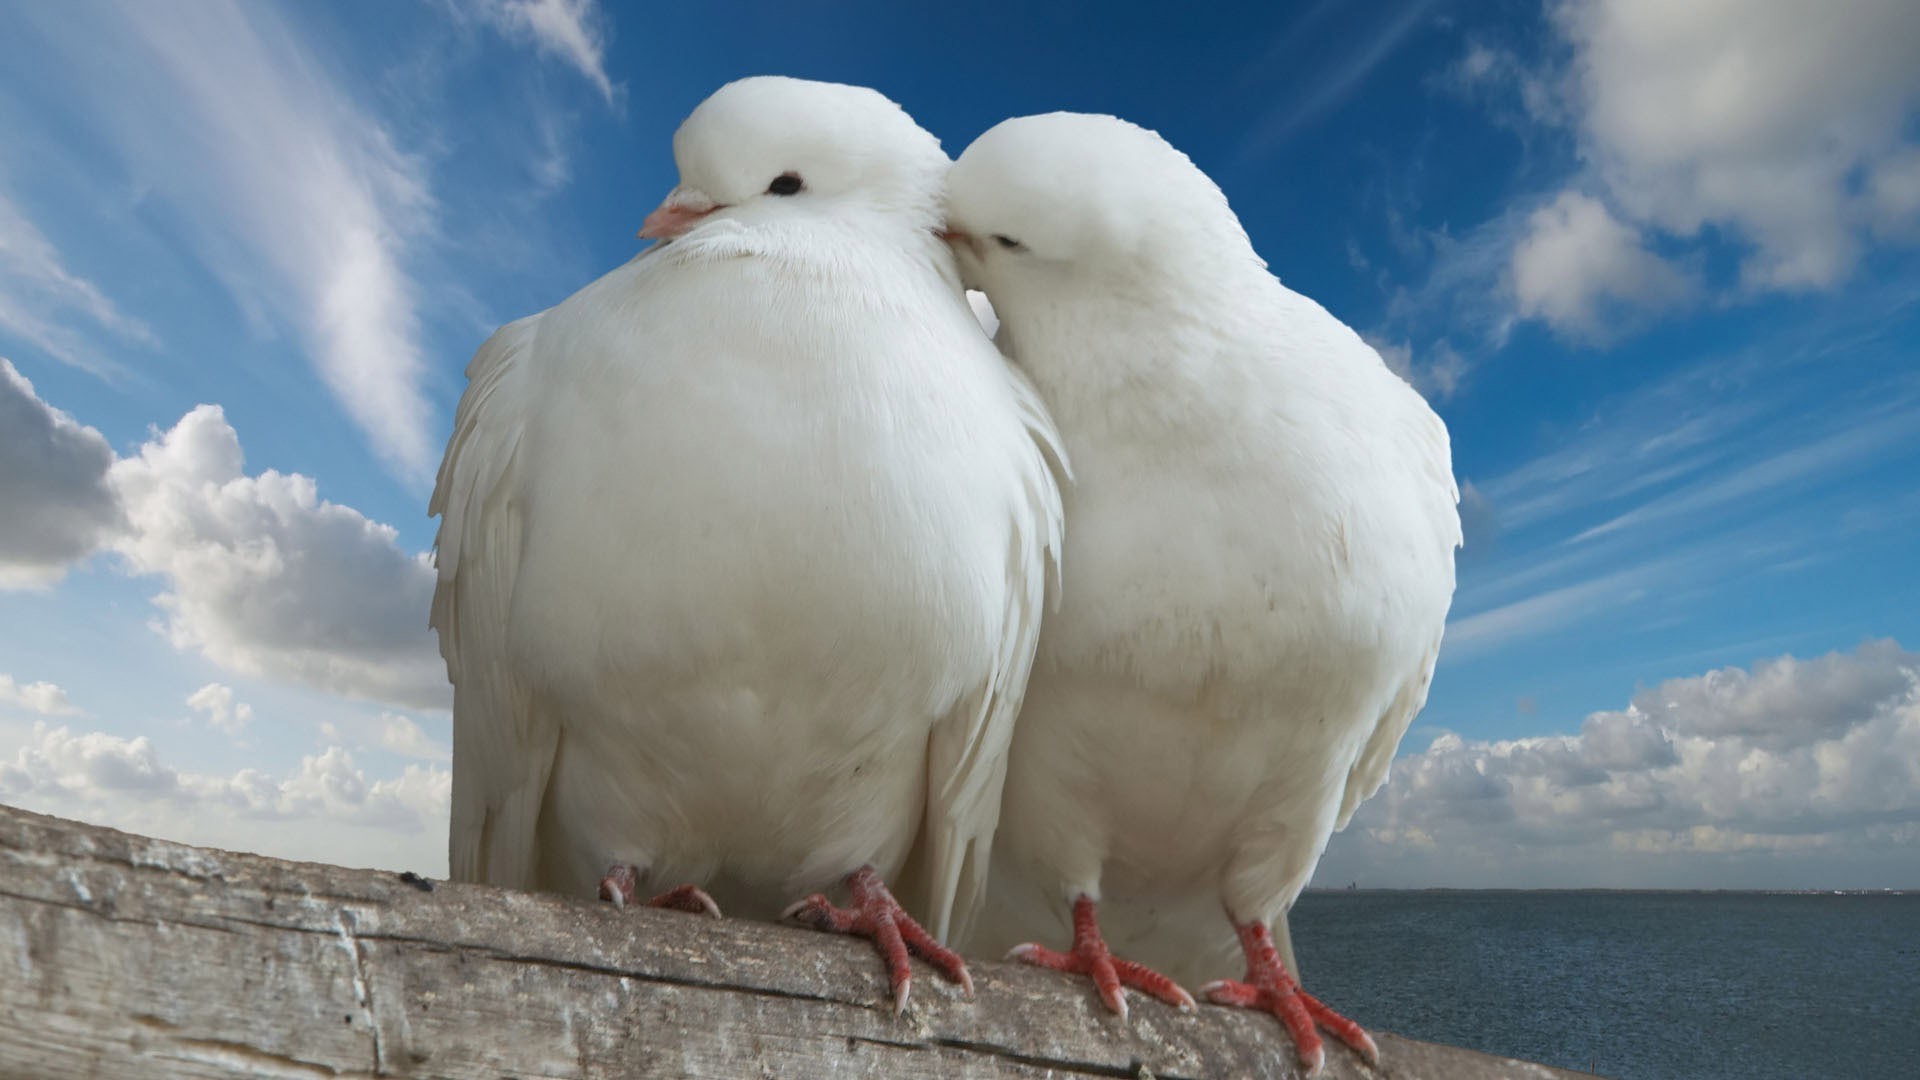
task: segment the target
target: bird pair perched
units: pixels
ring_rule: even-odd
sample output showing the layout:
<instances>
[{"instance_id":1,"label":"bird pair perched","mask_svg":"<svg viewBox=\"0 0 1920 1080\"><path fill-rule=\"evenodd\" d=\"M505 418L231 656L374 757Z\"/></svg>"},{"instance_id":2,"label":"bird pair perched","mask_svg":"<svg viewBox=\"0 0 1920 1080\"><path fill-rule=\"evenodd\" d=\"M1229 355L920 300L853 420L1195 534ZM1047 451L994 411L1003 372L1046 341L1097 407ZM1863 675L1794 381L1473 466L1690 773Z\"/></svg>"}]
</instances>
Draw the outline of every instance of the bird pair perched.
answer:
<instances>
[{"instance_id":1,"label":"bird pair perched","mask_svg":"<svg viewBox=\"0 0 1920 1080\"><path fill-rule=\"evenodd\" d=\"M454 878L660 904L800 921L872 938L887 960L897 1009L908 1000L910 950L970 988L959 951L990 949L1092 978L1106 1006L1124 1015L1126 986L1191 1010L1182 982L1219 974L1237 946L1247 977L1201 987L1211 1001L1271 1011L1311 1070L1323 1060L1318 1024L1372 1058L1372 1040L1298 988L1285 919L1331 835L1384 780L1396 746L1425 699L1451 597L1459 523L1445 426L1351 329L1268 274L1218 187L1157 135L1113 118L1059 113L1003 122L951 163L935 138L874 90L759 77L725 85L690 114L673 141L681 181L640 232L660 242L550 310L506 325L474 357L431 508L441 516L433 619L455 689L451 870ZM975 320L962 284L985 290L1001 323L992 342ZM817 895L788 901L842 882L850 908ZM1066 952L1031 942L1058 937L1072 913Z\"/></svg>"}]
</instances>

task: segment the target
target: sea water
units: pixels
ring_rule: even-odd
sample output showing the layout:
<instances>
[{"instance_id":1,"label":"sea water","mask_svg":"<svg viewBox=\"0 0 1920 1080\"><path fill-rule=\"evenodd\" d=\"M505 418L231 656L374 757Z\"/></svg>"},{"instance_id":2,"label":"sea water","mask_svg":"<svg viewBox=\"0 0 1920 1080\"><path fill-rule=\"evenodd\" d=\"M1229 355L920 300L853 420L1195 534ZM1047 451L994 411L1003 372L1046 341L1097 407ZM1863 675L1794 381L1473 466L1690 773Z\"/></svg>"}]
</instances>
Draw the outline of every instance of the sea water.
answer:
<instances>
[{"instance_id":1,"label":"sea water","mask_svg":"<svg viewBox=\"0 0 1920 1080\"><path fill-rule=\"evenodd\" d=\"M1758 1080L1775 1077L1920 1078L1920 894L1792 894L1647 892L1311 891L1298 900L1290 922L1307 989L1369 1028L1631 1080Z\"/></svg>"}]
</instances>

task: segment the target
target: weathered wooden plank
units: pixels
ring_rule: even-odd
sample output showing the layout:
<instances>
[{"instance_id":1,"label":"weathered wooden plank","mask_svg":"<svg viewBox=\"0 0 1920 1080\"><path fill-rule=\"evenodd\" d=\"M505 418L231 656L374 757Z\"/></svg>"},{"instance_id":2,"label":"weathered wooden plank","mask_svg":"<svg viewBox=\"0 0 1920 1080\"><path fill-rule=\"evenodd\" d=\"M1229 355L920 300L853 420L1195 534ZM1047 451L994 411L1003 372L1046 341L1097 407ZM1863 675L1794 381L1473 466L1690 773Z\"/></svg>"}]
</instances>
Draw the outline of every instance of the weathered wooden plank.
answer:
<instances>
[{"instance_id":1,"label":"weathered wooden plank","mask_svg":"<svg viewBox=\"0 0 1920 1080\"><path fill-rule=\"evenodd\" d=\"M1295 1077L1298 1069L1278 1027L1266 1018L1208 1006L1189 1016L1136 996L1130 1023L1108 1016L1082 983L1016 965L977 963L974 1002L923 971L906 1015L892 1014L880 965L865 945L804 930L440 882L405 882L399 875L203 850L0 807L0 1076L53 1080L98 1077L469 1077L920 1078ZM1331 1044L1327 1077L1554 1078L1570 1073L1382 1035L1379 1072Z\"/></svg>"}]
</instances>

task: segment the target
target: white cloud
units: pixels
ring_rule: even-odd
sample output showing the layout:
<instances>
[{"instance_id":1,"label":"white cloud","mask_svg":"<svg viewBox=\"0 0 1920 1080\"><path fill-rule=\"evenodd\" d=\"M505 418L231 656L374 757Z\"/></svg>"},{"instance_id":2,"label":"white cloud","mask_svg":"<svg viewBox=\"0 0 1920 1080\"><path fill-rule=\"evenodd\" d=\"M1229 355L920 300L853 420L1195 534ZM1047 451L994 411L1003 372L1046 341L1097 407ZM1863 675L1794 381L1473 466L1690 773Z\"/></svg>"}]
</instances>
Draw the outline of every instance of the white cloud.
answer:
<instances>
[{"instance_id":1,"label":"white cloud","mask_svg":"<svg viewBox=\"0 0 1920 1080\"><path fill-rule=\"evenodd\" d=\"M1815 440L1778 452L1729 472L1678 487L1586 529L1572 539L1579 543L1629 527L1643 527L1673 519L1696 515L1710 509L1745 503L1763 495L1776 497L1815 480L1824 482L1874 462L1890 447L1911 440L1920 426L1920 406L1911 400L1894 399L1882 409L1850 417L1847 426Z\"/></svg>"},{"instance_id":2,"label":"white cloud","mask_svg":"<svg viewBox=\"0 0 1920 1080\"><path fill-rule=\"evenodd\" d=\"M158 342L148 325L120 311L93 282L70 271L52 243L4 191L0 191L0 327L30 342L54 358L99 375L115 370L99 361L59 316L71 312L123 339L151 346Z\"/></svg>"},{"instance_id":3,"label":"white cloud","mask_svg":"<svg viewBox=\"0 0 1920 1080\"><path fill-rule=\"evenodd\" d=\"M1885 863L1920 826L1920 655L1881 640L1812 660L1784 657L1667 681L1636 694L1625 709L1591 714L1577 734L1482 742L1443 734L1427 750L1397 760L1388 785L1329 853L1329 880L1409 878L1423 884L1748 886L1822 884L1806 876L1848 866L1852 879L1824 884L1913 884L1895 879L1912 869ZM1739 861L1748 856L1807 859L1802 863Z\"/></svg>"},{"instance_id":4,"label":"white cloud","mask_svg":"<svg viewBox=\"0 0 1920 1080\"><path fill-rule=\"evenodd\" d=\"M1509 280L1519 316L1543 319L1562 332L1588 338L1604 337L1602 316L1621 306L1655 310L1683 302L1693 289L1687 278L1645 247L1638 232L1618 220L1599 199L1569 190L1528 216L1526 231L1513 249Z\"/></svg>"},{"instance_id":5,"label":"white cloud","mask_svg":"<svg viewBox=\"0 0 1920 1080\"><path fill-rule=\"evenodd\" d=\"M1472 39L1459 60L1436 76L1436 85L1469 98L1480 98L1494 108L1494 119L1526 138L1540 125L1558 126L1566 121L1566 103L1549 76L1531 67L1514 50ZM1504 95L1509 90L1517 94L1517 110L1509 110Z\"/></svg>"},{"instance_id":6,"label":"white cloud","mask_svg":"<svg viewBox=\"0 0 1920 1080\"><path fill-rule=\"evenodd\" d=\"M253 710L249 704L236 702L233 689L221 683L210 683L201 687L186 699L185 703L189 709L203 713L209 726L231 735L238 735L253 719Z\"/></svg>"},{"instance_id":7,"label":"white cloud","mask_svg":"<svg viewBox=\"0 0 1920 1080\"><path fill-rule=\"evenodd\" d=\"M1427 258L1424 279L1416 284L1391 287L1385 322L1397 334L1449 339L1463 343L1472 354L1488 353L1505 345L1518 318L1510 285L1513 249L1526 232L1526 215L1516 208L1456 235L1448 227L1426 230L1401 223L1399 211L1389 209L1389 225L1404 237L1395 244L1408 259Z\"/></svg>"},{"instance_id":8,"label":"white cloud","mask_svg":"<svg viewBox=\"0 0 1920 1080\"><path fill-rule=\"evenodd\" d=\"M386 461L409 479L425 480L433 467L435 418L421 387L427 371L419 336L419 287L408 270L415 240L433 235L437 214L421 162L398 149L386 128L357 105L346 76L327 70L326 60L268 6L209 1L185 6L131 4L108 20L64 20L51 11L24 11L23 29L34 29L72 74L71 106L93 124L152 202L154 214L166 217L260 329L288 325L298 335L322 380Z\"/></svg>"},{"instance_id":9,"label":"white cloud","mask_svg":"<svg viewBox=\"0 0 1920 1080\"><path fill-rule=\"evenodd\" d=\"M1388 320L1404 335L1410 322L1459 337L1472 328L1498 349L1515 318L1538 318L1565 334L1593 339L1621 314L1652 314L1720 293L1737 296L1832 287L1846 280L1869 242L1920 242L1920 66L1911 62L1912 42L1920 39L1920 5L1894 0L1821 5L1792 0L1715 0L1681 5L1635 0L1545 0L1553 40L1529 59L1488 40L1469 39L1458 60L1434 76L1435 87L1482 103L1492 121L1517 133L1531 159L1571 143L1578 163L1555 184L1456 236L1446 228L1415 234L1434 255L1424 284L1394 294ZM1743 256L1737 286L1700 271L1717 263L1702 241L1709 236Z\"/></svg>"},{"instance_id":10,"label":"white cloud","mask_svg":"<svg viewBox=\"0 0 1920 1080\"><path fill-rule=\"evenodd\" d=\"M1882 233L1890 236L1911 239L1920 234L1920 147L1910 147L1888 157L1865 182L1865 189L1874 209L1874 225Z\"/></svg>"},{"instance_id":11,"label":"white cloud","mask_svg":"<svg viewBox=\"0 0 1920 1080\"><path fill-rule=\"evenodd\" d=\"M1591 166L1630 217L1685 236L1710 226L1724 228L1752 244L1743 279L1753 289L1825 288L1844 278L1858 259L1862 231L1910 224L1913 210L1904 197L1914 150L1911 123L1920 95L1920 64L1914 63L1914 43L1920 40L1920 7L1907 0L1865 0L1834 6L1782 0L1673 4L1634 0L1571 0L1553 5L1553 22L1575 52L1573 76L1580 135Z\"/></svg>"},{"instance_id":12,"label":"white cloud","mask_svg":"<svg viewBox=\"0 0 1920 1080\"><path fill-rule=\"evenodd\" d=\"M1493 607L1454 615L1447 624L1444 655L1449 661L1479 655L1513 640L1534 636L1617 605L1632 603L1641 597L1650 585L1669 575L1679 561L1669 558L1629 567L1536 593Z\"/></svg>"},{"instance_id":13,"label":"white cloud","mask_svg":"<svg viewBox=\"0 0 1920 1080\"><path fill-rule=\"evenodd\" d=\"M1381 64L1399 50L1427 21L1436 0L1412 0L1368 24L1366 36L1330 61L1311 67L1309 76L1301 81L1301 92L1286 97L1255 124L1250 134L1243 140L1240 152L1244 159L1264 154L1297 132L1335 110L1355 93ZM1301 33L1335 7L1324 5L1307 13L1265 53L1255 70L1262 75L1275 70L1301 70L1303 61L1324 57L1329 37L1318 33L1311 42L1314 56L1294 57L1288 54L1304 40Z\"/></svg>"},{"instance_id":14,"label":"white cloud","mask_svg":"<svg viewBox=\"0 0 1920 1080\"><path fill-rule=\"evenodd\" d=\"M395 530L348 507L321 500L312 478L270 470L247 476L238 436L217 406L199 406L128 458L116 459L103 436L43 402L10 365L0 359L0 506L0 588L46 586L99 546L116 551L132 573L161 575L168 586L157 598L166 634L177 647L194 649L231 672L297 682L335 693L413 708L445 708L451 700L445 672L426 619L435 577L426 556L401 550ZM237 710L214 719L215 726L243 726Z\"/></svg>"},{"instance_id":15,"label":"white cloud","mask_svg":"<svg viewBox=\"0 0 1920 1080\"><path fill-rule=\"evenodd\" d=\"M1376 341L1370 339L1369 343L1374 347L1388 367L1429 400L1444 401L1454 397L1470 369L1466 358L1445 340L1435 341L1424 358L1416 360L1412 346L1407 342Z\"/></svg>"},{"instance_id":16,"label":"white cloud","mask_svg":"<svg viewBox=\"0 0 1920 1080\"><path fill-rule=\"evenodd\" d=\"M0 673L0 705L22 708L44 715L53 716L78 715L82 711L72 704L66 691L58 685L45 681L21 684L10 674Z\"/></svg>"},{"instance_id":17,"label":"white cloud","mask_svg":"<svg viewBox=\"0 0 1920 1080\"><path fill-rule=\"evenodd\" d=\"M36 722L30 742L18 750L12 763L0 762L0 793L10 801L46 791L71 794L134 793L144 796L177 790L180 780L178 774L160 764L149 739L144 736L130 740L98 732L75 735L66 726L52 727L43 722Z\"/></svg>"},{"instance_id":18,"label":"white cloud","mask_svg":"<svg viewBox=\"0 0 1920 1080\"><path fill-rule=\"evenodd\" d=\"M540 52L550 54L570 65L593 85L610 107L619 108L624 98L625 85L612 82L605 69L606 20L595 0L482 0L476 11L506 35L531 42Z\"/></svg>"},{"instance_id":19,"label":"white cloud","mask_svg":"<svg viewBox=\"0 0 1920 1080\"><path fill-rule=\"evenodd\" d=\"M381 716L380 746L399 755L432 760L450 760L451 754L447 746L433 739L411 718L397 713L386 713Z\"/></svg>"},{"instance_id":20,"label":"white cloud","mask_svg":"<svg viewBox=\"0 0 1920 1080\"><path fill-rule=\"evenodd\" d=\"M395 776L372 781L339 745L303 758L298 768L283 779L249 767L230 775L185 773L165 764L148 736L129 739L101 732L80 733L39 722L10 762L0 758L0 797L10 804L176 840L349 865L381 865L444 872L446 823L452 787L447 769L412 764Z\"/></svg>"},{"instance_id":21,"label":"white cloud","mask_svg":"<svg viewBox=\"0 0 1920 1080\"><path fill-rule=\"evenodd\" d=\"M255 812L284 817L317 817L379 827L420 829L436 825L448 815L450 804L450 772L411 764L397 777L370 782L343 747L331 746L318 756L304 756L300 769L280 785L270 801L249 805Z\"/></svg>"},{"instance_id":22,"label":"white cloud","mask_svg":"<svg viewBox=\"0 0 1920 1080\"><path fill-rule=\"evenodd\" d=\"M0 357L0 508L0 589L43 587L59 580L72 563L90 554L122 519L105 475L115 456L102 434L43 402L28 381L5 359Z\"/></svg>"},{"instance_id":23,"label":"white cloud","mask_svg":"<svg viewBox=\"0 0 1920 1080\"><path fill-rule=\"evenodd\" d=\"M369 520L354 509L319 499L313 479L271 470L246 476L238 437L218 407L202 405L111 468L110 479L131 524L114 546L134 572L163 575L168 589L157 598L168 637L178 647L194 649L230 671L303 683L326 691L419 708L445 708L449 698L445 672L425 621L435 578L425 557L401 550L394 528Z\"/></svg>"}]
</instances>

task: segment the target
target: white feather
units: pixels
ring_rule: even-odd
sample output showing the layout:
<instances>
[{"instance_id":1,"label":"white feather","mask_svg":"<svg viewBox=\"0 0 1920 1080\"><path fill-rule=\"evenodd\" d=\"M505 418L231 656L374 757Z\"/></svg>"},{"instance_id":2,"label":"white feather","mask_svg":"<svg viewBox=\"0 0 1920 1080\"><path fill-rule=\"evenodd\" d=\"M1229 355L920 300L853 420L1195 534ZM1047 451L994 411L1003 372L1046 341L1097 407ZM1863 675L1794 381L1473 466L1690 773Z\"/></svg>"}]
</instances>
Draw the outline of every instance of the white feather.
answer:
<instances>
[{"instance_id":1,"label":"white feather","mask_svg":"<svg viewBox=\"0 0 1920 1080\"><path fill-rule=\"evenodd\" d=\"M745 80L709 98L675 139L684 186L697 181L730 210L613 271L549 311L504 328L475 360L433 506L442 514L435 619L456 687L454 876L587 895L610 861L638 864L644 888L702 883L729 913L772 915L797 893L824 887L865 863L895 874L924 825L936 929L975 900L996 819L1005 758L1031 660L1049 569L1060 548L1060 494L1046 454L1061 460L1046 411L978 330L945 246L932 235L944 158L931 138L873 92L780 80ZM770 176L798 168L809 181L802 198L754 198Z\"/></svg>"},{"instance_id":2,"label":"white feather","mask_svg":"<svg viewBox=\"0 0 1920 1080\"><path fill-rule=\"evenodd\" d=\"M1081 892L1101 900L1100 923L1115 951L1189 981L1229 974L1235 937L1221 913L1276 925L1288 953L1285 912L1306 883L1331 833L1384 779L1394 748L1424 701L1454 584L1453 551L1461 539L1446 431L1437 416L1352 330L1269 275L1215 185L1158 137L1113 119L1056 115L1003 123L967 150L949 176L950 221L975 238L962 267L1001 317L1001 341L1043 394L1073 455L1062 610L1047 619L1010 761L992 900L972 945L985 951L1063 934L1068 901Z\"/></svg>"}]
</instances>

